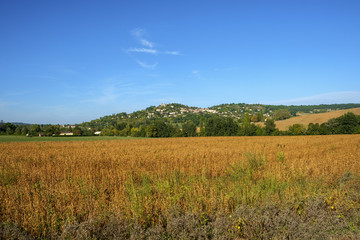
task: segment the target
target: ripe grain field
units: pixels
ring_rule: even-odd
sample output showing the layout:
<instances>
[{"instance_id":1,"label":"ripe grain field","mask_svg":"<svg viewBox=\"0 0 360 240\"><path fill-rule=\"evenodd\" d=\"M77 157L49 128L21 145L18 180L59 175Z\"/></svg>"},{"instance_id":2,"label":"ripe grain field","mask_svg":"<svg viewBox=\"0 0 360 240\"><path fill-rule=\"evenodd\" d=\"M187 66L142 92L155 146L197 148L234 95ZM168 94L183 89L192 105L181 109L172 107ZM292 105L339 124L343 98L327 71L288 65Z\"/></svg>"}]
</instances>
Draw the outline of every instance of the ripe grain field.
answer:
<instances>
[{"instance_id":1,"label":"ripe grain field","mask_svg":"<svg viewBox=\"0 0 360 240\"><path fill-rule=\"evenodd\" d=\"M0 143L0 238L91 239L227 239L242 238L249 239L312 238L317 239L346 237L350 239L360 237L360 181L358 175L360 171L360 135L334 135L327 136L238 137L216 137L186 138L51 142L14 142Z\"/></svg>"},{"instance_id":2,"label":"ripe grain field","mask_svg":"<svg viewBox=\"0 0 360 240\"><path fill-rule=\"evenodd\" d=\"M307 127L309 123L316 123L321 124L326 122L330 120L330 119L337 118L349 112L351 112L359 116L360 112L360 108L354 108L350 109L338 110L324 113L310 114L305 115L293 117L288 119L275 121L275 123L278 129L282 131L286 131L291 126L295 124L302 124ZM257 124L264 127L264 123L259 123Z\"/></svg>"}]
</instances>

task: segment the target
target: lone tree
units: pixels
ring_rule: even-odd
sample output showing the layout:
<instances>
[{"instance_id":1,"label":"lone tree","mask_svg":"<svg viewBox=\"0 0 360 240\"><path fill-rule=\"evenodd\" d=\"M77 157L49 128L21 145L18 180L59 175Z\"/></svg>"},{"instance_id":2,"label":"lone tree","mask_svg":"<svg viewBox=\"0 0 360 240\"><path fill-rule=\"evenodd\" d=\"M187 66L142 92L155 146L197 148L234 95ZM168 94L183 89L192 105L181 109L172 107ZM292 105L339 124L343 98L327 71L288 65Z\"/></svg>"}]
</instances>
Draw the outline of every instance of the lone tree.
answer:
<instances>
[{"instance_id":1,"label":"lone tree","mask_svg":"<svg viewBox=\"0 0 360 240\"><path fill-rule=\"evenodd\" d=\"M276 130L276 125L274 120L272 119L267 119L265 122L265 131L267 135L272 135L274 131L275 132Z\"/></svg>"},{"instance_id":2,"label":"lone tree","mask_svg":"<svg viewBox=\"0 0 360 240\"><path fill-rule=\"evenodd\" d=\"M276 120L282 120L287 119L291 117L291 114L289 110L287 109L278 109L280 110L275 110L273 114L273 119Z\"/></svg>"}]
</instances>

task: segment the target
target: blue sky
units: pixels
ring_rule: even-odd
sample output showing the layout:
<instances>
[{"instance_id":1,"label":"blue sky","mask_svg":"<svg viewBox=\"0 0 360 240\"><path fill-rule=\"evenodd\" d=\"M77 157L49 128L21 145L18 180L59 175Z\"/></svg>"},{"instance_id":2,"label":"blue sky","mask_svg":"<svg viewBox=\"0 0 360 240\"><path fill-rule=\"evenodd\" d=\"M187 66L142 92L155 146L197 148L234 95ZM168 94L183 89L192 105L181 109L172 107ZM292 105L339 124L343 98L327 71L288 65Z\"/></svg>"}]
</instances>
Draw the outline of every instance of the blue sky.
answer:
<instances>
[{"instance_id":1,"label":"blue sky","mask_svg":"<svg viewBox=\"0 0 360 240\"><path fill-rule=\"evenodd\" d=\"M0 120L34 123L79 123L115 113L137 111L152 105L175 102L204 108L224 103L307 104L336 103L360 103L360 1L337 0L309 1L305 0L283 1L259 0L213 1L29 1L0 1Z\"/></svg>"}]
</instances>

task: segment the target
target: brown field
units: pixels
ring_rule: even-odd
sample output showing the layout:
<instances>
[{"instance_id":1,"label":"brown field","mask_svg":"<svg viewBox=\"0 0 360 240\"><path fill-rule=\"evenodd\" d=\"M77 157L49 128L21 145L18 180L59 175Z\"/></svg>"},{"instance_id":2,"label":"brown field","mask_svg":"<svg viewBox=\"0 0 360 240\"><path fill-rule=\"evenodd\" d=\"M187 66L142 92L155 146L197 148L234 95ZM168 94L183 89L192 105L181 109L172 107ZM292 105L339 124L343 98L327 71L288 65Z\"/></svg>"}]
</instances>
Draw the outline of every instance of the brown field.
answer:
<instances>
[{"instance_id":1,"label":"brown field","mask_svg":"<svg viewBox=\"0 0 360 240\"><path fill-rule=\"evenodd\" d=\"M301 116L293 117L289 119L277 121L275 121L276 127L280 130L284 131L288 129L291 126L295 124L302 124L306 126L307 127L309 123L317 123L321 124L324 123L333 118L336 118L341 116L348 112L352 112L355 114L360 115L360 108L354 108L350 109L333 111L325 113L311 114ZM264 126L263 122L258 125Z\"/></svg>"},{"instance_id":2,"label":"brown field","mask_svg":"<svg viewBox=\"0 0 360 240\"><path fill-rule=\"evenodd\" d=\"M214 216L220 213L232 215L239 206L259 206L271 203L279 206L290 203L290 211L301 217L306 213L303 209L307 200L321 196L323 208L338 219L346 213L358 212L360 204L359 189L349 185L339 185L339 181L346 176L357 176L360 172L360 135L333 135L328 136L244 137L222 137L151 139L74 142L34 142L0 143L0 223L14 224L35 237L55 238L66 235L65 231L70 231L70 238L76 238L68 227L94 220L98 224L104 224L96 231L101 231L112 216L135 222L146 229L158 225L168 229L170 224L168 218L172 211L192 213L198 216ZM226 231L238 237L249 237L245 227L256 223L238 218L236 227L226 227ZM354 220L352 223L356 233L360 224ZM354 177L348 177L354 181L359 181Z\"/></svg>"}]
</instances>

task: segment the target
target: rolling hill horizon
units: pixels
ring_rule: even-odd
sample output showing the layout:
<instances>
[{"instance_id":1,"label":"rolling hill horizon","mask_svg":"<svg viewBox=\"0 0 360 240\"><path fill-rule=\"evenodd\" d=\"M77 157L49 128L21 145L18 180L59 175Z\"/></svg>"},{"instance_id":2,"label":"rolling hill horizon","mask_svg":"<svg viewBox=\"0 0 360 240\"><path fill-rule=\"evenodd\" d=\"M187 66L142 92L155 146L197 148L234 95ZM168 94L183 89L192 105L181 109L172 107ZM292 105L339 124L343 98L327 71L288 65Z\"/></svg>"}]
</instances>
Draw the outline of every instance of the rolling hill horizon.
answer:
<instances>
[{"instance_id":1,"label":"rolling hill horizon","mask_svg":"<svg viewBox=\"0 0 360 240\"><path fill-rule=\"evenodd\" d=\"M251 116L261 116L262 120L260 118L258 124L264 124L263 121L267 118L273 118L275 113L279 110L287 110L291 115L290 119L297 119L296 115L303 114L306 120L306 114L310 116L315 115L318 113L327 113L324 118L325 119L342 115L343 114L330 114L339 110L344 110L344 114L350 109L360 108L360 103L340 104L303 105L292 105L288 106L284 105L271 105L259 104L233 103L216 105L206 108L202 108L175 103L169 103L156 106L150 106L145 109L129 113L123 112L110 115L106 115L97 119L82 123L82 125L89 127L112 124L118 121L132 121L158 119L163 119L175 123L182 124L189 120L193 121L198 127L202 119L205 119L212 116L227 117L235 119L242 119L247 114ZM283 122L277 121L276 123L282 128ZM326 122L328 120L320 122ZM301 118L299 118L301 123Z\"/></svg>"}]
</instances>

